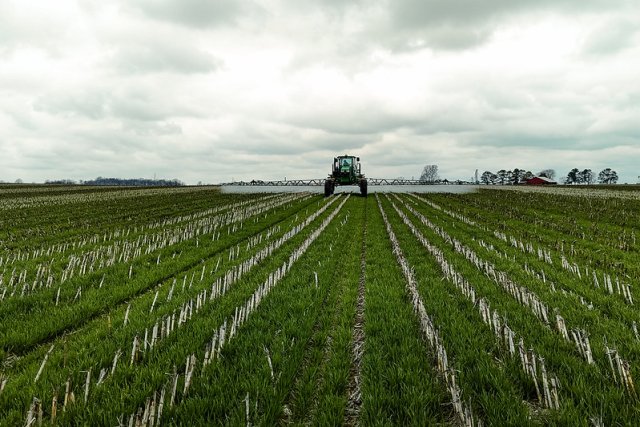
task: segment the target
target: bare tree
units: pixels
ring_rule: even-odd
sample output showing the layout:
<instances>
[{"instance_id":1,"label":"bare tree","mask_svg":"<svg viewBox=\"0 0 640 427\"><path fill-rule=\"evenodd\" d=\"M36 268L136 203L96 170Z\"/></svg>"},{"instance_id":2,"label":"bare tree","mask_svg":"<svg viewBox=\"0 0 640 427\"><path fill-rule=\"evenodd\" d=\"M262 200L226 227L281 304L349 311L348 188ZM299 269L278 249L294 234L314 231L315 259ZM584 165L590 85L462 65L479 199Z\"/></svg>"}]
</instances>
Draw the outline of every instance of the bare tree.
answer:
<instances>
[{"instance_id":1,"label":"bare tree","mask_svg":"<svg viewBox=\"0 0 640 427\"><path fill-rule=\"evenodd\" d=\"M433 182L437 180L438 180L438 166L436 165L426 165L423 169L422 173L420 177L420 181Z\"/></svg>"},{"instance_id":2,"label":"bare tree","mask_svg":"<svg viewBox=\"0 0 640 427\"><path fill-rule=\"evenodd\" d=\"M543 169L545 170L541 170L538 174L538 176L543 177L545 177L553 180L556 176L556 171L553 169Z\"/></svg>"}]
</instances>

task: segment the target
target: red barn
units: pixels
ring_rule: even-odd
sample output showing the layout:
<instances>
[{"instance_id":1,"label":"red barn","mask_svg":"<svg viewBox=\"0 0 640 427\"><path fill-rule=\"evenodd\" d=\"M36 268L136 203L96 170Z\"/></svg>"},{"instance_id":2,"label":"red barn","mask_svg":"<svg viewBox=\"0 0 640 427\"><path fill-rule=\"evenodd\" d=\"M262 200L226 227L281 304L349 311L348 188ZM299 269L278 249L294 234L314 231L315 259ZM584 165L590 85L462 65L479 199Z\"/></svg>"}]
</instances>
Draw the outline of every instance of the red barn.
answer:
<instances>
[{"instance_id":1,"label":"red barn","mask_svg":"<svg viewBox=\"0 0 640 427\"><path fill-rule=\"evenodd\" d=\"M526 181L527 186L528 185L554 185L558 183L549 178L545 177L534 177Z\"/></svg>"}]
</instances>

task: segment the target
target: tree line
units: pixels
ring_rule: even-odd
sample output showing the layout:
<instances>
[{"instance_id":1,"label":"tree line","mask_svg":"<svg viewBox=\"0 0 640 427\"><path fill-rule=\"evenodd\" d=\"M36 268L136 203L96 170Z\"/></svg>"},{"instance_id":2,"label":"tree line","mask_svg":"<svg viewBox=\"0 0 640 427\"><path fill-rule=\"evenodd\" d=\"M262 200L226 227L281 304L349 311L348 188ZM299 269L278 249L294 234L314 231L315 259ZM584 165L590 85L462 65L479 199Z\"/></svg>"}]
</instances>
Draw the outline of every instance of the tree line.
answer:
<instances>
[{"instance_id":1,"label":"tree line","mask_svg":"<svg viewBox=\"0 0 640 427\"><path fill-rule=\"evenodd\" d=\"M512 170L501 170L495 173L486 170L480 177L480 183L488 185L514 185L521 184L536 176L548 178L552 180L556 178L556 172L552 169L545 169L539 172L535 176L531 171L527 171L516 168ZM581 170L577 168L573 168L568 172L566 176L560 179L561 183L569 185L580 184L588 185L597 183L600 184L616 184L619 178L617 172L609 168L605 168L596 175L591 169L587 169Z\"/></svg>"},{"instance_id":2,"label":"tree line","mask_svg":"<svg viewBox=\"0 0 640 427\"><path fill-rule=\"evenodd\" d=\"M131 179L111 178L97 177L95 180L77 181L68 179L56 180L48 180L44 182L47 184L70 185L81 185L104 186L143 186L141 187L154 186L170 187L177 186L185 186L184 182L177 179L168 180L164 179L153 179L137 178Z\"/></svg>"},{"instance_id":3,"label":"tree line","mask_svg":"<svg viewBox=\"0 0 640 427\"><path fill-rule=\"evenodd\" d=\"M530 171L524 169L516 168L512 170L500 170L495 173L488 171L483 172L480 178L480 182L487 185L515 185L523 183L536 176ZM539 172L537 176L545 177L551 179L555 177L555 171L551 169L546 169Z\"/></svg>"},{"instance_id":4,"label":"tree line","mask_svg":"<svg viewBox=\"0 0 640 427\"><path fill-rule=\"evenodd\" d=\"M577 168L573 168L568 173L564 181L565 184L583 184L587 185L594 184L596 181L600 184L616 184L619 178L617 172L608 167L604 169L596 176L594 172L590 169L585 169L581 171Z\"/></svg>"}]
</instances>

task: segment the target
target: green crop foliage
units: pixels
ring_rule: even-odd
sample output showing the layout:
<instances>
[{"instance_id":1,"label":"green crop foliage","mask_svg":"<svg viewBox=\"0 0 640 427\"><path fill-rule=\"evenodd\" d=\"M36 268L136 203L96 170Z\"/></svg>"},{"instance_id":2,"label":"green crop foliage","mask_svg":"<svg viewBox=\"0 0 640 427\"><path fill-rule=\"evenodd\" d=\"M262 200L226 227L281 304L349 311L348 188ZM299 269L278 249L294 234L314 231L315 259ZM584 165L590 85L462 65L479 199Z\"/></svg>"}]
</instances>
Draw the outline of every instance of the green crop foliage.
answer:
<instances>
[{"instance_id":1,"label":"green crop foliage","mask_svg":"<svg viewBox=\"0 0 640 427\"><path fill-rule=\"evenodd\" d=\"M395 194L364 197L340 195L327 198L305 193L226 194L213 187L155 188L150 189L28 185L0 187L0 426L33 425L459 425L459 407L469 411L475 424L491 425L636 425L640 415L640 393L635 383L640 374L640 284L640 200L634 190L619 192L614 189L488 190L467 194Z\"/></svg>"}]
</instances>

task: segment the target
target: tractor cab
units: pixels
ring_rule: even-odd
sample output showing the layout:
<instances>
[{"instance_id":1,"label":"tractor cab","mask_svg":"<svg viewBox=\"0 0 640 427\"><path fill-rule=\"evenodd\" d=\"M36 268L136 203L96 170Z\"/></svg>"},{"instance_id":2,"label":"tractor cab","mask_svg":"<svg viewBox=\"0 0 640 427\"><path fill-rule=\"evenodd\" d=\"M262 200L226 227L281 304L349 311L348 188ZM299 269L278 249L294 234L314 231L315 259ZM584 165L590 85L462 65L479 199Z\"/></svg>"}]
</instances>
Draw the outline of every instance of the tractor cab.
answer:
<instances>
[{"instance_id":1,"label":"tractor cab","mask_svg":"<svg viewBox=\"0 0 640 427\"><path fill-rule=\"evenodd\" d=\"M359 161L359 157L345 155L334 158L333 172L332 176L341 182L339 184L347 185L356 183L356 175L361 174L361 167Z\"/></svg>"},{"instance_id":2,"label":"tractor cab","mask_svg":"<svg viewBox=\"0 0 640 427\"><path fill-rule=\"evenodd\" d=\"M346 172L350 171L350 169L353 163L353 158L351 157L345 157L340 160L338 160L338 161L340 165L340 171L342 172Z\"/></svg>"}]
</instances>

